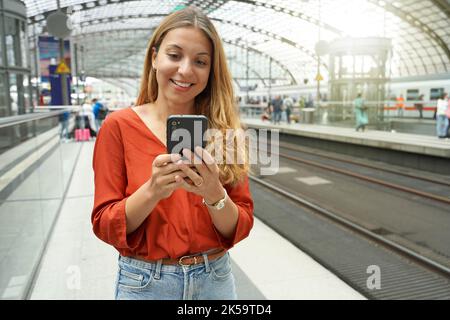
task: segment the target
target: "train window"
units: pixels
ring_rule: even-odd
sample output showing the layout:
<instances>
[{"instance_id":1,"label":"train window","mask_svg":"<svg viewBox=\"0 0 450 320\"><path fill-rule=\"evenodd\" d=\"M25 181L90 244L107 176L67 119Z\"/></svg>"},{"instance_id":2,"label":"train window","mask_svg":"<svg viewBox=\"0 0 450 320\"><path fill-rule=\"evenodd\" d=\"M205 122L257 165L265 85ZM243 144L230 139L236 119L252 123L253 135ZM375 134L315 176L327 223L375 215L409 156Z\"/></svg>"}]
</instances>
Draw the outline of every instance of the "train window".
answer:
<instances>
[{"instance_id":1,"label":"train window","mask_svg":"<svg viewBox=\"0 0 450 320\"><path fill-rule=\"evenodd\" d=\"M419 96L419 90L417 89L409 89L407 90L406 99L407 101L416 100L418 100Z\"/></svg>"},{"instance_id":2,"label":"train window","mask_svg":"<svg viewBox=\"0 0 450 320\"><path fill-rule=\"evenodd\" d=\"M430 89L430 100L435 100L439 99L442 95L444 91L444 88L434 88Z\"/></svg>"}]
</instances>

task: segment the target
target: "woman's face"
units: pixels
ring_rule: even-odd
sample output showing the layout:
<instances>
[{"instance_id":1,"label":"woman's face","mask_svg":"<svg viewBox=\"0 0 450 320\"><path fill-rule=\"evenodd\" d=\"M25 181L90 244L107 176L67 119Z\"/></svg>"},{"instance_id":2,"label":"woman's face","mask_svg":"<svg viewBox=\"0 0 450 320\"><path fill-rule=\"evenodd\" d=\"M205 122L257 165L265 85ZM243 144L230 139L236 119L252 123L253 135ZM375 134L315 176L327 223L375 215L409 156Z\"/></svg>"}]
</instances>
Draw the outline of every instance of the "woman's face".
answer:
<instances>
[{"instance_id":1,"label":"woman's face","mask_svg":"<svg viewBox=\"0 0 450 320\"><path fill-rule=\"evenodd\" d=\"M209 40L202 31L196 28L183 27L171 30L167 33L160 46L157 54L153 48L153 67L157 70L156 75L158 86L158 99L162 99L171 104L185 104L188 106L192 106L196 96L202 92L207 85L212 61L212 48Z\"/></svg>"}]
</instances>

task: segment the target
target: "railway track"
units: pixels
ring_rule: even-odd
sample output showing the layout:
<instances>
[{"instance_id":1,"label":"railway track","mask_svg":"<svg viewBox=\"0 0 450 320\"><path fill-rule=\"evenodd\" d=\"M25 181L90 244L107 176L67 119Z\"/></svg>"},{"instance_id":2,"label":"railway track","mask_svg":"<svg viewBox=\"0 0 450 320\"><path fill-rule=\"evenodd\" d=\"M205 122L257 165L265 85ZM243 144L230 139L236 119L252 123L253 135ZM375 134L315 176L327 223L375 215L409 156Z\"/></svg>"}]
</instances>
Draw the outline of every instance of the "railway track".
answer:
<instances>
[{"instance_id":1,"label":"railway track","mask_svg":"<svg viewBox=\"0 0 450 320\"><path fill-rule=\"evenodd\" d=\"M325 153L313 151L283 143L279 143L279 156L295 164L299 164L301 168L311 167L351 178L348 183L353 184L351 179L355 178L367 184L367 192L372 193L371 184L381 186L379 198L373 199L368 198L368 206L374 208L370 217L359 214L366 208L349 205L348 201L336 199L325 199L320 196L316 199L316 195L307 191L296 194L304 197L307 193L312 202L321 203L328 200L335 206L343 206L339 212L340 216L346 217L356 224L372 229L372 232L399 243L413 251L426 255L434 261L438 261L450 268L450 252L447 247L442 246L445 231L443 227L448 223L447 219L443 221L442 228L439 226L441 219L446 219L446 213L450 212L450 181L445 181L445 177L438 179L431 177L423 177L420 172L414 174L390 167L376 165ZM420 211L428 219L436 219L429 223L435 224L432 235L424 229L431 227L425 227L417 216L410 221L393 221L384 215L379 216L376 212L379 201L386 201L383 195L383 187L400 191L390 198L394 207L400 202L410 210L399 209L405 214L405 220L409 216L413 217L409 212L418 206ZM415 236L410 237L411 232L416 232ZM342 192L340 197L346 197ZM424 191L428 189L434 193ZM412 194L413 198L406 196ZM295 185L289 186L296 189ZM271 179L269 175L266 179ZM290 153L286 154L287 149ZM309 156L304 159L305 155Z\"/></svg>"},{"instance_id":2,"label":"railway track","mask_svg":"<svg viewBox=\"0 0 450 320\"><path fill-rule=\"evenodd\" d=\"M355 178L365 181L425 198L440 202L445 204L450 205L450 182L433 178L420 176L387 168L386 168L333 156L320 154L296 147L284 143L279 145L279 148L295 152L296 153L308 154L317 158L322 158L352 165L354 167L361 167L384 172L398 176L406 177L413 180L424 182L430 184L426 187L430 189L438 189L432 185L437 185L439 189L443 185L445 191L440 194L435 194L389 181L373 177L367 174L363 174L347 169L340 168L334 165L326 164L321 162L303 159L298 156L285 153L277 153L280 157L311 166L323 169ZM265 151L270 150L270 145L269 143L267 150L262 150Z\"/></svg>"},{"instance_id":3,"label":"railway track","mask_svg":"<svg viewBox=\"0 0 450 320\"><path fill-rule=\"evenodd\" d=\"M377 166L375 165L352 160L337 156L316 152L302 148L296 147L287 143L283 143L278 145L284 149L289 150L320 157L347 163L363 167L377 170L395 174L396 175L407 177L424 181L436 184L445 186L450 187L450 180L446 181L442 179L427 177L400 171L400 170L391 169L386 167Z\"/></svg>"},{"instance_id":4,"label":"railway track","mask_svg":"<svg viewBox=\"0 0 450 320\"><path fill-rule=\"evenodd\" d=\"M322 254L318 252L317 248L308 253L321 263L330 269L341 278L364 295L374 299L450 299L450 268L395 242L357 224L329 210L302 198L298 195L290 192L277 185L251 175L250 180L266 189L292 201L297 205L315 213L343 227L348 230L361 236L374 244L371 250L377 250L381 247L395 254L396 258L383 269L391 275L383 282L384 290L376 291L371 291L366 288L359 268L355 266L357 262L349 262L339 265L328 261L330 253ZM273 219L269 219L266 223L277 229L273 224ZM368 254L370 259L370 253L365 250L357 256ZM288 239L296 235L284 234ZM285 230L279 230L282 234Z\"/></svg>"}]
</instances>

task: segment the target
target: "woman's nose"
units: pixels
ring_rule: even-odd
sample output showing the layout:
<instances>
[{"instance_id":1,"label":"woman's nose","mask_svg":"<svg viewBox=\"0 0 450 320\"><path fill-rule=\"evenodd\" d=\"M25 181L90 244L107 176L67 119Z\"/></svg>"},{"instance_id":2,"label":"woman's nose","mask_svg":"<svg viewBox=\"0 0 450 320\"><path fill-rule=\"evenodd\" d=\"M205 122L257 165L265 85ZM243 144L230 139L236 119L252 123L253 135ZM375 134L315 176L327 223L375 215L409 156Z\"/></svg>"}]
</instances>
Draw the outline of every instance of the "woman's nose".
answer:
<instances>
[{"instance_id":1,"label":"woman's nose","mask_svg":"<svg viewBox=\"0 0 450 320\"><path fill-rule=\"evenodd\" d=\"M183 59L185 60L182 60L179 66L178 71L181 74L185 76L189 76L193 73L192 66L191 62L187 59Z\"/></svg>"}]
</instances>

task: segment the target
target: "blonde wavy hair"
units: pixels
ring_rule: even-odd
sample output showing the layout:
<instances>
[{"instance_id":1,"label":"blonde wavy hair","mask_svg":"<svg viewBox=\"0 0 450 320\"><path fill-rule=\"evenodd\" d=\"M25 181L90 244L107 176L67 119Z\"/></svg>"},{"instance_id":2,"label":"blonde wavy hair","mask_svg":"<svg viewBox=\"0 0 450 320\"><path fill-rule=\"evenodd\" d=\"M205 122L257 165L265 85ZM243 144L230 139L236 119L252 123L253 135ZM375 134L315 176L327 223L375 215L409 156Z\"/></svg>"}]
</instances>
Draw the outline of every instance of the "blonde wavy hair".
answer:
<instances>
[{"instance_id":1,"label":"blonde wavy hair","mask_svg":"<svg viewBox=\"0 0 450 320\"><path fill-rule=\"evenodd\" d=\"M152 49L158 50L164 38L168 32L176 28L193 27L202 30L212 44L213 51L211 68L207 86L195 99L195 113L205 115L208 119L208 127L219 130L222 134L222 138L226 140L226 129L232 129L235 133L243 130L240 122L232 84L232 78L227 65L225 53L219 36L213 24L203 12L193 7L188 7L171 14L164 18L153 34L147 48L139 95L135 105L140 105L155 102L158 96L158 84L152 64ZM249 172L248 150L247 143L242 144L242 140L239 140L238 134L234 134L230 142L230 138L223 144L228 149L223 152L224 158L231 147L234 154L234 159L244 159L227 165L225 160L218 163L220 171L220 179L223 184L235 184Z\"/></svg>"}]
</instances>

